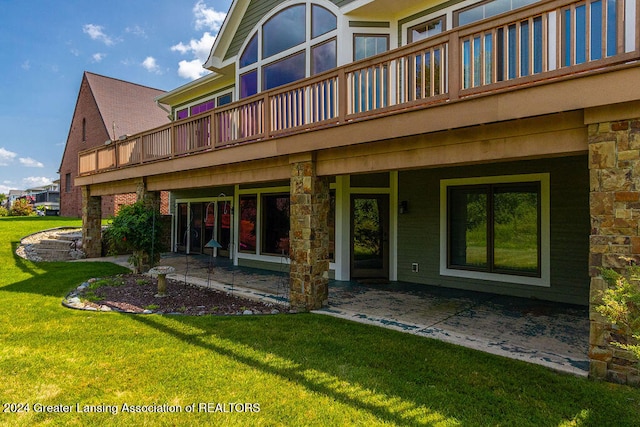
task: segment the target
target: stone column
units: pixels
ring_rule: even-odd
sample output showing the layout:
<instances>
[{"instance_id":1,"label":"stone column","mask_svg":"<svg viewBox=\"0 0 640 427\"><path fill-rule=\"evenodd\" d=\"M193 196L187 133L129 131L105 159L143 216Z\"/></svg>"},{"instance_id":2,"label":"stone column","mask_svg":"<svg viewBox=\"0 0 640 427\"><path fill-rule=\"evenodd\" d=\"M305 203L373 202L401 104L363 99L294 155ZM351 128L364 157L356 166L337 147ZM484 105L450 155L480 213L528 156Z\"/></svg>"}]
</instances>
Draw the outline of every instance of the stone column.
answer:
<instances>
[{"instance_id":1,"label":"stone column","mask_svg":"<svg viewBox=\"0 0 640 427\"><path fill-rule=\"evenodd\" d=\"M306 311L319 308L327 302L328 298L329 250L329 237L327 227L327 222L330 206L328 178L316 176L314 157L310 155L291 157L290 208L290 254L291 260L290 283L290 304L292 309Z\"/></svg>"},{"instance_id":2,"label":"stone column","mask_svg":"<svg viewBox=\"0 0 640 427\"><path fill-rule=\"evenodd\" d=\"M600 275L599 268L611 268L621 271L632 259L640 265L640 119L590 124L588 130L590 181L590 212L591 216L590 261L591 290L589 354L590 360L590 373L592 377L620 383L639 385L640 379L636 361L632 354L617 347L611 343L620 332L603 316L594 309L601 302L600 293L607 288L607 284Z\"/></svg>"},{"instance_id":3,"label":"stone column","mask_svg":"<svg viewBox=\"0 0 640 427\"><path fill-rule=\"evenodd\" d=\"M102 256L102 247L101 224L102 213L101 208L102 201L100 196L91 196L89 186L82 186L82 224L83 246L83 250L87 258L94 258Z\"/></svg>"}]
</instances>

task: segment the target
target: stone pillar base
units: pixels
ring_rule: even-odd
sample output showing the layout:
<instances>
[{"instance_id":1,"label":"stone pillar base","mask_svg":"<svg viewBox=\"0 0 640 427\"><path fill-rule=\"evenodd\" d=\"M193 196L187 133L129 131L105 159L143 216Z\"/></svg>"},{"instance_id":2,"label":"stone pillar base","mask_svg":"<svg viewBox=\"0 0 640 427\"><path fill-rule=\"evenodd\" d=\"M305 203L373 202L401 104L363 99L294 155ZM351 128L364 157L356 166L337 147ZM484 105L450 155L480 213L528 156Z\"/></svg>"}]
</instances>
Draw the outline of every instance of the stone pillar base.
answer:
<instances>
[{"instance_id":1,"label":"stone pillar base","mask_svg":"<svg viewBox=\"0 0 640 427\"><path fill-rule=\"evenodd\" d=\"M85 186L82 189L82 224L83 246L84 253L87 258L96 258L102 256L102 224L101 226L102 212L101 208L102 202L101 196L91 196L89 187Z\"/></svg>"},{"instance_id":2,"label":"stone pillar base","mask_svg":"<svg viewBox=\"0 0 640 427\"><path fill-rule=\"evenodd\" d=\"M328 299L329 241L327 222L330 207L329 184L327 177L317 177L315 170L315 162L311 159L304 159L300 161L292 161L291 167L290 212L290 254L291 260L290 283L290 307L295 310L306 311L319 308L326 304Z\"/></svg>"}]
</instances>

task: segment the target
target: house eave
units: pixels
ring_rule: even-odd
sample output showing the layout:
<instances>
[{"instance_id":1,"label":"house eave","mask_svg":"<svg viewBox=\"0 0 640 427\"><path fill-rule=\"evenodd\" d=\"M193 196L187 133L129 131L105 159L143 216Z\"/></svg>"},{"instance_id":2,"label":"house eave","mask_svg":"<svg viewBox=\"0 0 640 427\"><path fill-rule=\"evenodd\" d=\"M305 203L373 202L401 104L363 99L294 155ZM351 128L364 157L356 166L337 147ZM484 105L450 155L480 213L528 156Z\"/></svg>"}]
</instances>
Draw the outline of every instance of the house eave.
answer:
<instances>
[{"instance_id":1,"label":"house eave","mask_svg":"<svg viewBox=\"0 0 640 427\"><path fill-rule=\"evenodd\" d=\"M193 94L201 91L205 88L214 85L222 79L223 79L227 76L221 73L213 72L198 79L192 81L156 98L155 101L169 106L174 106L187 101L193 98Z\"/></svg>"}]
</instances>

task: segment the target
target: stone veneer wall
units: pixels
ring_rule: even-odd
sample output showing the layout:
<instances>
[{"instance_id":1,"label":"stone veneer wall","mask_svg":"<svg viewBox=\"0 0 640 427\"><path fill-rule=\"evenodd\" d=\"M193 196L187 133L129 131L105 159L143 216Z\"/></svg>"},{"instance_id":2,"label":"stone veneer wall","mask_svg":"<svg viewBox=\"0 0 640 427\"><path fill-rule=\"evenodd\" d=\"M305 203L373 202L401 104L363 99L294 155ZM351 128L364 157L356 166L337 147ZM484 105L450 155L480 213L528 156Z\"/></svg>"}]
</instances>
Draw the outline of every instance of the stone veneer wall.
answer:
<instances>
[{"instance_id":1,"label":"stone veneer wall","mask_svg":"<svg viewBox=\"0 0 640 427\"><path fill-rule=\"evenodd\" d=\"M87 258L102 257L101 221L102 217L102 198L98 196L91 196L89 187L83 185L82 190L82 223L83 249Z\"/></svg>"},{"instance_id":2,"label":"stone veneer wall","mask_svg":"<svg viewBox=\"0 0 640 427\"><path fill-rule=\"evenodd\" d=\"M632 260L640 264L640 117L638 119L591 124L588 129L590 181L590 202L591 222L590 251L591 299L590 319L591 325L589 344L590 370L591 377L633 385L640 385L640 377L637 361L632 354L613 345L612 341L622 338L619 331L594 309L600 301L600 293L608 286L599 274L599 267L621 270Z\"/></svg>"},{"instance_id":3,"label":"stone veneer wall","mask_svg":"<svg viewBox=\"0 0 640 427\"><path fill-rule=\"evenodd\" d=\"M330 207L329 190L329 183L327 177L317 177L315 169L315 164L313 160L301 161L291 163L290 204L290 255L291 259L290 282L290 304L293 309L305 311L319 308L328 301L329 248L328 217Z\"/></svg>"}]
</instances>

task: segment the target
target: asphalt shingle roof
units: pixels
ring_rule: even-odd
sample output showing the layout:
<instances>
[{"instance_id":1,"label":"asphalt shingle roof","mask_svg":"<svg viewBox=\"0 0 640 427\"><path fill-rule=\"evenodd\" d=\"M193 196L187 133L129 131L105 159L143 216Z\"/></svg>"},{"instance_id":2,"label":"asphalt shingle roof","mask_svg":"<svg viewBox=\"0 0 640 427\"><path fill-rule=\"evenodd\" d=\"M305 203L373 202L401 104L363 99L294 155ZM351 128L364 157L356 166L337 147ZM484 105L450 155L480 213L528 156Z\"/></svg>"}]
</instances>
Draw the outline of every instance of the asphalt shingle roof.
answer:
<instances>
[{"instance_id":1,"label":"asphalt shingle roof","mask_svg":"<svg viewBox=\"0 0 640 427\"><path fill-rule=\"evenodd\" d=\"M165 93L164 91L113 78L85 72L85 75L105 125L112 138L116 139L120 136L126 134L130 135L154 128L169 123L167 112L158 107L155 102L155 98Z\"/></svg>"}]
</instances>

